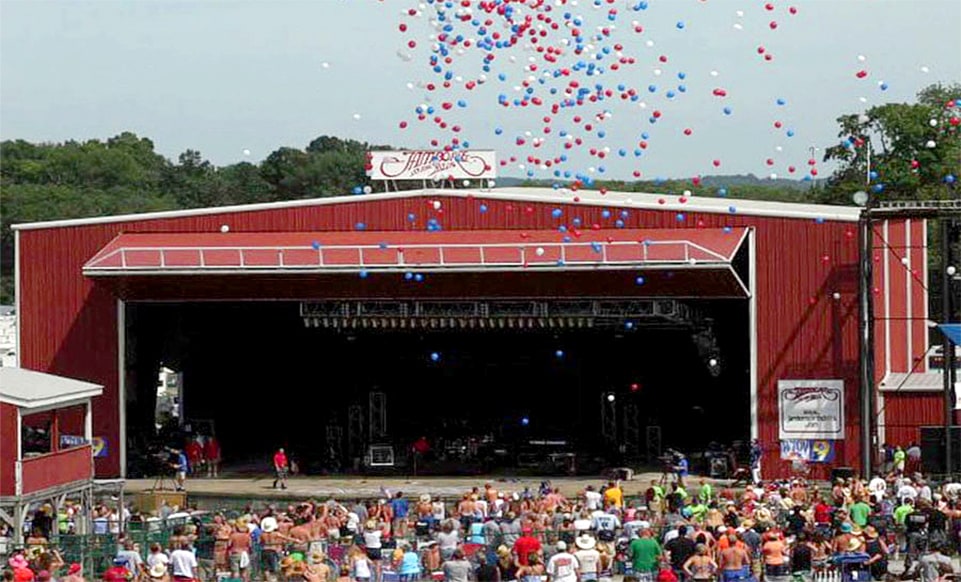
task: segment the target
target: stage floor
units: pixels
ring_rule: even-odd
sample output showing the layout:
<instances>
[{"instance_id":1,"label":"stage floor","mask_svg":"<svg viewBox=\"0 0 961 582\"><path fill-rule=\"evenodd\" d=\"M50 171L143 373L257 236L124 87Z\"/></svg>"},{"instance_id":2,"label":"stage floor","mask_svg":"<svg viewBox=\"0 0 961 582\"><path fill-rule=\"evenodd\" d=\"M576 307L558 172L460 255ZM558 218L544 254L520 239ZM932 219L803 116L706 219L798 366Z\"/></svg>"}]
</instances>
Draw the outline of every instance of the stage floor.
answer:
<instances>
[{"instance_id":1,"label":"stage floor","mask_svg":"<svg viewBox=\"0 0 961 582\"><path fill-rule=\"evenodd\" d=\"M425 493L446 499L458 497L475 486L481 487L488 481L501 492L522 492L526 486L536 491L543 480L548 480L565 495L574 496L588 485L600 486L605 482L603 477L540 477L528 476L508 479L502 476L436 477L347 476L331 477L296 476L288 479L288 490L272 489L273 475L230 477L211 479L203 478L187 479L186 488L189 497L244 499L255 500L324 499L332 497L338 499L382 497L385 490L394 493L402 490L406 497L414 497ZM661 473L638 473L632 480L621 483L626 495L631 496L642 495L649 486L651 479L661 479ZM153 489L157 482L153 479L126 480L126 492L135 494ZM169 479L164 479L163 489L173 489L173 482ZM689 483L696 483L698 477L689 477Z\"/></svg>"}]
</instances>

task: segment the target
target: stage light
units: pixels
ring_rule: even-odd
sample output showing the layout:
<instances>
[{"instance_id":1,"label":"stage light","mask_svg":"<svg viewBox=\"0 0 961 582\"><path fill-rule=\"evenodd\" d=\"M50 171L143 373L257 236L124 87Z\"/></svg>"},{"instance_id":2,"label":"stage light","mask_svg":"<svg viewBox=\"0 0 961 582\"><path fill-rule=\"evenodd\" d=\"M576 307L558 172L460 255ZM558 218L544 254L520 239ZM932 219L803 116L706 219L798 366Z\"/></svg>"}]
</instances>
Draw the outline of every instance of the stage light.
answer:
<instances>
[{"instance_id":1,"label":"stage light","mask_svg":"<svg viewBox=\"0 0 961 582\"><path fill-rule=\"evenodd\" d=\"M630 388L631 392L635 392L639 391L640 387L641 386L637 383L632 383L630 386Z\"/></svg>"},{"instance_id":2,"label":"stage light","mask_svg":"<svg viewBox=\"0 0 961 582\"><path fill-rule=\"evenodd\" d=\"M713 368L718 366L718 360L715 358L711 358L708 363L709 363L709 366Z\"/></svg>"},{"instance_id":3,"label":"stage light","mask_svg":"<svg viewBox=\"0 0 961 582\"><path fill-rule=\"evenodd\" d=\"M615 394L611 393L608 393L606 396L606 400L609 402L614 402L616 398Z\"/></svg>"}]
</instances>

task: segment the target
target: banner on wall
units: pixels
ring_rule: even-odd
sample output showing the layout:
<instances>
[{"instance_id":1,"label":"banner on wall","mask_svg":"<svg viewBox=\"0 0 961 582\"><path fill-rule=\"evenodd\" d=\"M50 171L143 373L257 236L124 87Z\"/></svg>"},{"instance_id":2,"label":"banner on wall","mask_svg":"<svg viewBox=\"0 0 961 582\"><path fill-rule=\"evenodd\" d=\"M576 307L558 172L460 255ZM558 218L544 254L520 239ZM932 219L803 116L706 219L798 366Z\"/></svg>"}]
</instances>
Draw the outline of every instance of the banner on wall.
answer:
<instances>
[{"instance_id":1,"label":"banner on wall","mask_svg":"<svg viewBox=\"0 0 961 582\"><path fill-rule=\"evenodd\" d=\"M828 440L790 439L781 441L781 459L789 461L801 461L813 463L822 463L833 462L835 454L834 441Z\"/></svg>"},{"instance_id":2,"label":"banner on wall","mask_svg":"<svg viewBox=\"0 0 961 582\"><path fill-rule=\"evenodd\" d=\"M92 450L92 456L95 458L107 457L109 452L106 439L103 437L93 437L90 442ZM60 448L63 449L82 445L87 442L82 435L76 435L60 434Z\"/></svg>"},{"instance_id":3,"label":"banner on wall","mask_svg":"<svg viewBox=\"0 0 961 582\"><path fill-rule=\"evenodd\" d=\"M412 151L368 151L367 175L374 180L436 180L459 179L492 179L496 177L496 157L494 151L480 150L460 150L454 151L432 150L416 150Z\"/></svg>"},{"instance_id":4,"label":"banner on wall","mask_svg":"<svg viewBox=\"0 0 961 582\"><path fill-rule=\"evenodd\" d=\"M779 380L778 385L779 435L780 440L809 439L844 440L844 389L843 380Z\"/></svg>"}]
</instances>

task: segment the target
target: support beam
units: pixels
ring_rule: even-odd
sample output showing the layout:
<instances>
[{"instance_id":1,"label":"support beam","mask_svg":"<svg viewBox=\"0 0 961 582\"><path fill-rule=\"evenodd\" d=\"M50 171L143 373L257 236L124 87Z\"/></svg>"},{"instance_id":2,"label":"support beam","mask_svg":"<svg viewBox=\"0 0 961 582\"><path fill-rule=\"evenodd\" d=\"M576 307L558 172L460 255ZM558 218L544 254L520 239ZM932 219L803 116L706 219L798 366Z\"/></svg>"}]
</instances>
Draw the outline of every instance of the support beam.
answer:
<instances>
[{"instance_id":1,"label":"support beam","mask_svg":"<svg viewBox=\"0 0 961 582\"><path fill-rule=\"evenodd\" d=\"M946 335L942 338L943 368L943 390L945 453L945 472L949 477L957 468L954 458L959 454L953 450L951 434L954 422L953 381L955 362L954 351L954 345ZM953 278L948 272L948 268L952 263L952 246L954 231L954 224L952 219L944 216L941 220L941 240L942 312L941 323L950 323L952 318Z\"/></svg>"},{"instance_id":2,"label":"support beam","mask_svg":"<svg viewBox=\"0 0 961 582\"><path fill-rule=\"evenodd\" d=\"M873 299L873 234L871 211L868 207L862 214L859 222L860 262L860 283L859 288L860 316L859 320L860 348L860 388L859 386L861 474L866 480L871 477L873 455L874 415L874 401L876 386L874 374L874 351L873 324L874 320Z\"/></svg>"}]
</instances>

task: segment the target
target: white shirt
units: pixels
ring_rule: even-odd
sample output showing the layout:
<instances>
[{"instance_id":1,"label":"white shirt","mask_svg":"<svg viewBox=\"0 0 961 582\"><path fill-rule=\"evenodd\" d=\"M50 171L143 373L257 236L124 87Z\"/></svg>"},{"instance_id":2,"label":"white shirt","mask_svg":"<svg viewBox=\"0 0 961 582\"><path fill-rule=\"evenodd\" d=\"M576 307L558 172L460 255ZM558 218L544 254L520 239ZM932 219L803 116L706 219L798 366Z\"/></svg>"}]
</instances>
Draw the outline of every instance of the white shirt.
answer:
<instances>
[{"instance_id":1,"label":"white shirt","mask_svg":"<svg viewBox=\"0 0 961 582\"><path fill-rule=\"evenodd\" d=\"M580 549L575 552L574 555L578 562L581 574L597 573L600 559L600 553L595 549L586 550Z\"/></svg>"},{"instance_id":2,"label":"white shirt","mask_svg":"<svg viewBox=\"0 0 961 582\"><path fill-rule=\"evenodd\" d=\"M929 485L925 484L920 489L918 493L919 497L926 500L930 502L933 498L931 489Z\"/></svg>"},{"instance_id":3,"label":"white shirt","mask_svg":"<svg viewBox=\"0 0 961 582\"><path fill-rule=\"evenodd\" d=\"M197 566L197 562L193 553L187 550L181 549L173 551L170 557L170 563L172 567L171 575L176 576L190 578L194 578L194 570Z\"/></svg>"},{"instance_id":4,"label":"white shirt","mask_svg":"<svg viewBox=\"0 0 961 582\"><path fill-rule=\"evenodd\" d=\"M435 501L432 505L432 515L435 520L443 520L445 517L445 508L443 502Z\"/></svg>"},{"instance_id":5,"label":"white shirt","mask_svg":"<svg viewBox=\"0 0 961 582\"><path fill-rule=\"evenodd\" d=\"M618 528L621 524L617 516L609 513L601 513L599 514L595 512L592 521L592 526L599 531L602 530L612 531Z\"/></svg>"},{"instance_id":6,"label":"white shirt","mask_svg":"<svg viewBox=\"0 0 961 582\"><path fill-rule=\"evenodd\" d=\"M161 552L155 553L150 553L146 560L146 564L149 569L159 563L166 566L170 563L170 559L165 553Z\"/></svg>"},{"instance_id":7,"label":"white shirt","mask_svg":"<svg viewBox=\"0 0 961 582\"><path fill-rule=\"evenodd\" d=\"M944 485L943 489L945 496L951 499L958 498L961 494L961 483L953 482Z\"/></svg>"},{"instance_id":8,"label":"white shirt","mask_svg":"<svg viewBox=\"0 0 961 582\"><path fill-rule=\"evenodd\" d=\"M549 560L546 567L546 572L553 582L576 582L579 565L577 558L573 555L565 551L553 555Z\"/></svg>"},{"instance_id":9,"label":"white shirt","mask_svg":"<svg viewBox=\"0 0 961 582\"><path fill-rule=\"evenodd\" d=\"M898 489L897 494L898 499L902 499L909 498L913 500L917 498L918 494L917 490L913 486L909 485L904 485Z\"/></svg>"},{"instance_id":10,"label":"white shirt","mask_svg":"<svg viewBox=\"0 0 961 582\"><path fill-rule=\"evenodd\" d=\"M588 519L576 519L573 523L575 530L580 531L586 531L590 529L592 525L592 521Z\"/></svg>"},{"instance_id":11,"label":"white shirt","mask_svg":"<svg viewBox=\"0 0 961 582\"><path fill-rule=\"evenodd\" d=\"M586 508L591 511L595 510L600 509L602 497L600 493L596 491L585 491L584 495Z\"/></svg>"},{"instance_id":12,"label":"white shirt","mask_svg":"<svg viewBox=\"0 0 961 582\"><path fill-rule=\"evenodd\" d=\"M363 535L365 547L369 549L380 549L382 546L381 539L383 531L379 530L375 530L371 531L365 531Z\"/></svg>"},{"instance_id":13,"label":"white shirt","mask_svg":"<svg viewBox=\"0 0 961 582\"><path fill-rule=\"evenodd\" d=\"M879 477L875 477L868 483L868 489L879 502L883 497L887 486L886 482L883 478Z\"/></svg>"}]
</instances>

